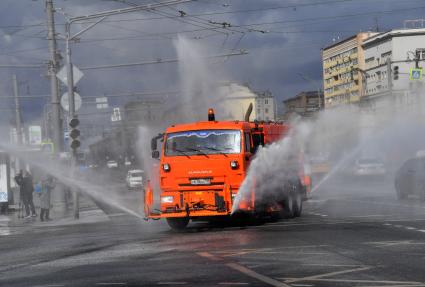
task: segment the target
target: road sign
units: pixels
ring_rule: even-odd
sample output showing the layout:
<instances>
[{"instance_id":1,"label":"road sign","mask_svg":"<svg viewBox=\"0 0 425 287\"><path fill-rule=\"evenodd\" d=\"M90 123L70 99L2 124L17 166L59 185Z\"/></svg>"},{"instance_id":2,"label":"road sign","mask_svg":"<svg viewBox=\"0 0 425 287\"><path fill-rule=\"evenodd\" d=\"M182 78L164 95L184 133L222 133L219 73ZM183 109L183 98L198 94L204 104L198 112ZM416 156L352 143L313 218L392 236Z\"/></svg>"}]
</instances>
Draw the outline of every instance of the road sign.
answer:
<instances>
[{"instance_id":1,"label":"road sign","mask_svg":"<svg viewBox=\"0 0 425 287\"><path fill-rule=\"evenodd\" d=\"M422 80L422 69L420 68L411 68L410 71L409 79L412 80Z\"/></svg>"},{"instance_id":2,"label":"road sign","mask_svg":"<svg viewBox=\"0 0 425 287\"><path fill-rule=\"evenodd\" d=\"M113 110L113 114L111 116L111 121L114 122L121 121L121 119L120 108L114 108Z\"/></svg>"},{"instance_id":3,"label":"road sign","mask_svg":"<svg viewBox=\"0 0 425 287\"><path fill-rule=\"evenodd\" d=\"M61 80L66 86L68 85L67 78L67 68L65 64L57 74L56 73L57 78ZM84 75L82 71L78 69L74 64L73 67L73 76L74 84L75 86Z\"/></svg>"},{"instance_id":4,"label":"road sign","mask_svg":"<svg viewBox=\"0 0 425 287\"><path fill-rule=\"evenodd\" d=\"M28 131L29 129L29 144L32 145L41 145L42 139L42 133L41 126L29 126Z\"/></svg>"},{"instance_id":5,"label":"road sign","mask_svg":"<svg viewBox=\"0 0 425 287\"><path fill-rule=\"evenodd\" d=\"M7 163L2 161L1 163L0 161L0 202L3 203L8 202L8 178L7 167Z\"/></svg>"},{"instance_id":6,"label":"road sign","mask_svg":"<svg viewBox=\"0 0 425 287\"><path fill-rule=\"evenodd\" d=\"M108 98L106 97L100 97L96 98L96 105L97 109L104 109L108 108Z\"/></svg>"},{"instance_id":7,"label":"road sign","mask_svg":"<svg viewBox=\"0 0 425 287\"><path fill-rule=\"evenodd\" d=\"M64 110L69 111L69 100L68 93L66 92L62 95L61 100L61 105ZM81 96L78 93L74 92L74 97L75 111L77 111L81 108L82 102Z\"/></svg>"}]
</instances>

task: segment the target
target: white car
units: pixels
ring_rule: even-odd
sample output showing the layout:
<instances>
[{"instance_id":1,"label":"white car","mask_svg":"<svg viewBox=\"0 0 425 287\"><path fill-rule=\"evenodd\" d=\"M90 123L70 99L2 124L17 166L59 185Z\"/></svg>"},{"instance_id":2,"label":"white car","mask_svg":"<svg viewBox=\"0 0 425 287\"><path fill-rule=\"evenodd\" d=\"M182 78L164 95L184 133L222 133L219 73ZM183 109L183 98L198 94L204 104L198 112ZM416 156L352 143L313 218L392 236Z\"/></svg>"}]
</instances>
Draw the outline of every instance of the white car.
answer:
<instances>
[{"instance_id":1,"label":"white car","mask_svg":"<svg viewBox=\"0 0 425 287\"><path fill-rule=\"evenodd\" d=\"M128 189L132 189L141 188L143 187L143 179L144 171L142 170L129 170L127 174L126 181L126 182Z\"/></svg>"},{"instance_id":2,"label":"white car","mask_svg":"<svg viewBox=\"0 0 425 287\"><path fill-rule=\"evenodd\" d=\"M382 176L386 175L386 170L385 166L383 162L377 158L361 158L356 161L354 173L358 176Z\"/></svg>"},{"instance_id":3,"label":"white car","mask_svg":"<svg viewBox=\"0 0 425 287\"><path fill-rule=\"evenodd\" d=\"M107 165L108 168L118 168L118 163L116 161L112 160L111 160L109 161L108 161L106 165Z\"/></svg>"}]
</instances>

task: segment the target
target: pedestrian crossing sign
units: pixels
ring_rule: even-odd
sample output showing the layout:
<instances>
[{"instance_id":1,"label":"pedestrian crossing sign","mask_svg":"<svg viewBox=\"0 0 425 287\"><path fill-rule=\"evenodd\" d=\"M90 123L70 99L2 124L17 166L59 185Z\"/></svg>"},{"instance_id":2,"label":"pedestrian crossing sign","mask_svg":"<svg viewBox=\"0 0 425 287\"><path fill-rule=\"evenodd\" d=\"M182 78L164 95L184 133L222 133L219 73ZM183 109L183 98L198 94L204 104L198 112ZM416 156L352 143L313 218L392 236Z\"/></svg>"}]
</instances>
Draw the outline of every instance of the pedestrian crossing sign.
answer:
<instances>
[{"instance_id":1,"label":"pedestrian crossing sign","mask_svg":"<svg viewBox=\"0 0 425 287\"><path fill-rule=\"evenodd\" d=\"M412 80L422 80L422 68L411 68L410 71L409 79Z\"/></svg>"}]
</instances>

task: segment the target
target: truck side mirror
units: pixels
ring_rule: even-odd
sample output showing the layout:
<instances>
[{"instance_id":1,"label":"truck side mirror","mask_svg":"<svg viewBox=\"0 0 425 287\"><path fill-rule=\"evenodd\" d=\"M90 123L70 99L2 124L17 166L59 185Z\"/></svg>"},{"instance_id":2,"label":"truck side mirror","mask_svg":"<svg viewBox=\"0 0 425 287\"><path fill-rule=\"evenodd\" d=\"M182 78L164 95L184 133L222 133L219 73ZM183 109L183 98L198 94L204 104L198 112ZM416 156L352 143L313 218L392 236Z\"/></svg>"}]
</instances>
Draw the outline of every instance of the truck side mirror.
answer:
<instances>
[{"instance_id":1,"label":"truck side mirror","mask_svg":"<svg viewBox=\"0 0 425 287\"><path fill-rule=\"evenodd\" d=\"M151 141L151 150L154 151L157 149L157 139L155 138L154 137Z\"/></svg>"},{"instance_id":2,"label":"truck side mirror","mask_svg":"<svg viewBox=\"0 0 425 287\"><path fill-rule=\"evenodd\" d=\"M160 155L159 151L157 150L153 150L152 153L152 158L155 159L159 159Z\"/></svg>"}]
</instances>

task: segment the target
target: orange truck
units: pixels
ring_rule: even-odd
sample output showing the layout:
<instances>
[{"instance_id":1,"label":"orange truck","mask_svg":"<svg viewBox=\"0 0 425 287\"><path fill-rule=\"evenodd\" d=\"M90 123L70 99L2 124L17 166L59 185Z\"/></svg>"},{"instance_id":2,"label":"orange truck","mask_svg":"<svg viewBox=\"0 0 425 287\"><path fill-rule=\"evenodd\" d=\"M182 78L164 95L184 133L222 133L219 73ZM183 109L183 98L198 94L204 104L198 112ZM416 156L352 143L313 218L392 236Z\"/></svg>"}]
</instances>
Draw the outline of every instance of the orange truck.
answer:
<instances>
[{"instance_id":1,"label":"orange truck","mask_svg":"<svg viewBox=\"0 0 425 287\"><path fill-rule=\"evenodd\" d=\"M165 132L152 139L152 158L160 159L159 170L159 182L160 196L159 209L154 209L154 190L149 181L144 191L144 209L146 218L155 219L165 218L172 229L177 230L184 229L190 221L208 221L221 217L231 217L233 206L242 183L245 179L250 165L259 147L278 141L288 133L289 126L279 123L249 122L249 115L252 110L251 106L245 117L245 121L216 121L213 109L208 110L208 121L204 121L186 124L173 125L167 128ZM255 190L251 190L249 196L244 196L238 203L238 213L262 215L283 214L287 217L295 217L301 215L303 199L308 195L310 181L308 176L304 175L301 162L300 169L292 176L290 180L281 184L281 190L272 196L262 196L261 200L255 198ZM157 150L157 140L163 141L161 151Z\"/></svg>"}]
</instances>

